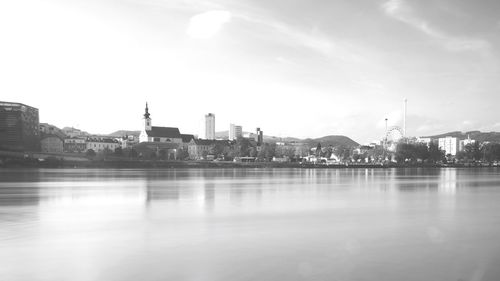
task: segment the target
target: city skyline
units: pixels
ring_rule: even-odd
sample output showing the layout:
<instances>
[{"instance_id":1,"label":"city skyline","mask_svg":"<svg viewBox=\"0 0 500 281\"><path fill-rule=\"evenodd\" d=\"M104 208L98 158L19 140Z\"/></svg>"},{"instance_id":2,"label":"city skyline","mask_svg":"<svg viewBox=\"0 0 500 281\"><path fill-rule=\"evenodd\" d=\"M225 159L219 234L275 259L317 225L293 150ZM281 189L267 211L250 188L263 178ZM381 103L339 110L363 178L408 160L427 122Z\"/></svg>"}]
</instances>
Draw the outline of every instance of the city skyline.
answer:
<instances>
[{"instance_id":1,"label":"city skyline","mask_svg":"<svg viewBox=\"0 0 500 281\"><path fill-rule=\"evenodd\" d=\"M249 128L262 127L268 135L303 138L330 135L345 135L361 143L382 139L385 131L385 117L393 125L403 126L403 99L408 98L407 136L422 136L458 130L500 131L500 123L495 115L495 104L500 101L496 79L499 73L499 19L500 3L480 1L379 1L276 1L261 3L246 1L154 1L146 3L131 1L47 1L43 3L28 0L0 3L1 66L0 73L5 80L0 85L3 100L28 104L40 109L40 120L60 127L71 126L95 133L110 133L118 129L141 129L144 102L149 101L153 120L200 136L204 135L204 113L213 111L217 116L218 132L233 123Z\"/></svg>"}]
</instances>

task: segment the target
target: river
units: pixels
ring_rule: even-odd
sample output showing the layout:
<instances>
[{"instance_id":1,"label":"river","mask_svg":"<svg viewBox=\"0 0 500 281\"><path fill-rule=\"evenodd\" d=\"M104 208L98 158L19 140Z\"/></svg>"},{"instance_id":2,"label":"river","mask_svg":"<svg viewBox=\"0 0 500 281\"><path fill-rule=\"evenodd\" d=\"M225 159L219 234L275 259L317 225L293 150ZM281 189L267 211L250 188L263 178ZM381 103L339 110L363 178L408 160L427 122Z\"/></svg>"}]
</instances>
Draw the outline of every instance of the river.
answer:
<instances>
[{"instance_id":1,"label":"river","mask_svg":"<svg viewBox=\"0 0 500 281\"><path fill-rule=\"evenodd\" d=\"M127 169L0 169L0 280L107 280L232 280L372 280L395 281L448 280L459 281L500 280L500 168L460 169L416 169L185 169L157 170Z\"/></svg>"}]
</instances>

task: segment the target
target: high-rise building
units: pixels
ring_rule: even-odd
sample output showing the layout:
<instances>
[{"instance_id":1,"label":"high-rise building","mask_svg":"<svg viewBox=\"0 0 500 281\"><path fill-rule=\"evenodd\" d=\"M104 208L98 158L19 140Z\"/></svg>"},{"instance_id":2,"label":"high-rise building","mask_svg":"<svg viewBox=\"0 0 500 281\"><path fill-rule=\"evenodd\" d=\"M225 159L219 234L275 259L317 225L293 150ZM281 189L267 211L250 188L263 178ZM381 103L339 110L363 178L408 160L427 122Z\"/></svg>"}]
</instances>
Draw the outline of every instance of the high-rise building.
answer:
<instances>
[{"instance_id":1,"label":"high-rise building","mask_svg":"<svg viewBox=\"0 0 500 281\"><path fill-rule=\"evenodd\" d=\"M205 115L205 138L209 140L214 140L215 138L215 115L212 113L207 113L209 114Z\"/></svg>"},{"instance_id":2,"label":"high-rise building","mask_svg":"<svg viewBox=\"0 0 500 281\"><path fill-rule=\"evenodd\" d=\"M242 126L239 126L234 124L230 124L229 136L229 140L235 140L238 138L243 136Z\"/></svg>"},{"instance_id":3,"label":"high-rise building","mask_svg":"<svg viewBox=\"0 0 500 281\"><path fill-rule=\"evenodd\" d=\"M16 151L39 151L40 147L39 128L39 110L36 108L19 103L3 102L0 101L0 149Z\"/></svg>"},{"instance_id":4,"label":"high-rise building","mask_svg":"<svg viewBox=\"0 0 500 281\"><path fill-rule=\"evenodd\" d=\"M259 146L262 145L263 141L263 131L260 130L260 128L256 128L256 133L255 140Z\"/></svg>"},{"instance_id":5,"label":"high-rise building","mask_svg":"<svg viewBox=\"0 0 500 281\"><path fill-rule=\"evenodd\" d=\"M455 156L457 153L459 146L459 142L457 138L455 137L448 136L444 138L439 138L438 143L439 149L444 150L446 155L451 154L449 155Z\"/></svg>"}]
</instances>

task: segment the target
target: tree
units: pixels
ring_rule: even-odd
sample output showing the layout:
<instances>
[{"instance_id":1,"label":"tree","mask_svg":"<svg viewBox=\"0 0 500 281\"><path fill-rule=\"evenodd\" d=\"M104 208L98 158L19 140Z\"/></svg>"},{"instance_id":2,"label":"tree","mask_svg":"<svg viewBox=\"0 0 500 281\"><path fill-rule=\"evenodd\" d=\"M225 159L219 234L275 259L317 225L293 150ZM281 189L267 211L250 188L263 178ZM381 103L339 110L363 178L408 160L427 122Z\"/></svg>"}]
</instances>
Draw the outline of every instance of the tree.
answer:
<instances>
[{"instance_id":1,"label":"tree","mask_svg":"<svg viewBox=\"0 0 500 281\"><path fill-rule=\"evenodd\" d=\"M239 156L243 157L245 156L249 156L249 148L252 146L249 140L245 138L241 137L240 136L237 140L237 144L239 152Z\"/></svg>"},{"instance_id":2,"label":"tree","mask_svg":"<svg viewBox=\"0 0 500 281\"><path fill-rule=\"evenodd\" d=\"M209 154L209 152L205 150L204 151L203 149L202 154L203 159L206 159L208 154Z\"/></svg>"},{"instance_id":3,"label":"tree","mask_svg":"<svg viewBox=\"0 0 500 281\"><path fill-rule=\"evenodd\" d=\"M178 150L177 148L177 159L181 160L185 160L189 159L189 154L187 149L183 148L179 148Z\"/></svg>"},{"instance_id":4,"label":"tree","mask_svg":"<svg viewBox=\"0 0 500 281\"><path fill-rule=\"evenodd\" d=\"M110 149L111 148L105 147L101 152L101 154L105 156L110 155L114 152Z\"/></svg>"},{"instance_id":5,"label":"tree","mask_svg":"<svg viewBox=\"0 0 500 281\"><path fill-rule=\"evenodd\" d=\"M318 142L315 153L317 157L321 157L322 153L322 150L321 143Z\"/></svg>"},{"instance_id":6,"label":"tree","mask_svg":"<svg viewBox=\"0 0 500 281\"><path fill-rule=\"evenodd\" d=\"M212 148L211 149L211 153L214 155L219 156L224 154L226 145L221 141L216 141Z\"/></svg>"},{"instance_id":7,"label":"tree","mask_svg":"<svg viewBox=\"0 0 500 281\"><path fill-rule=\"evenodd\" d=\"M276 144L274 143L265 143L261 145L261 150L258 152L257 157L260 159L268 161L271 159L275 156L276 148Z\"/></svg>"},{"instance_id":8,"label":"tree","mask_svg":"<svg viewBox=\"0 0 500 281\"><path fill-rule=\"evenodd\" d=\"M430 162L435 163L440 162L438 161L443 161L445 157L445 155L444 151L440 150L438 144L431 142L429 145L428 149L429 153L429 158L428 158Z\"/></svg>"},{"instance_id":9,"label":"tree","mask_svg":"<svg viewBox=\"0 0 500 281\"><path fill-rule=\"evenodd\" d=\"M152 159L156 159L157 157L157 153L155 151L151 151L149 154L149 158Z\"/></svg>"},{"instance_id":10,"label":"tree","mask_svg":"<svg viewBox=\"0 0 500 281\"><path fill-rule=\"evenodd\" d=\"M131 148L128 154L128 157L133 158L137 158L138 156L138 155L137 151L133 148Z\"/></svg>"},{"instance_id":11,"label":"tree","mask_svg":"<svg viewBox=\"0 0 500 281\"><path fill-rule=\"evenodd\" d=\"M96 156L96 154L94 150L92 149L88 149L86 152L86 156L92 158Z\"/></svg>"},{"instance_id":12,"label":"tree","mask_svg":"<svg viewBox=\"0 0 500 281\"><path fill-rule=\"evenodd\" d=\"M496 143L490 143L483 145L482 149L483 159L483 160L489 162L495 161L499 161L500 159L500 144Z\"/></svg>"},{"instance_id":13,"label":"tree","mask_svg":"<svg viewBox=\"0 0 500 281\"><path fill-rule=\"evenodd\" d=\"M252 148L251 146L248 150L248 155L251 157L257 157L258 151L257 153L257 148L252 146Z\"/></svg>"},{"instance_id":14,"label":"tree","mask_svg":"<svg viewBox=\"0 0 500 281\"><path fill-rule=\"evenodd\" d=\"M340 145L333 148L333 153L341 160L346 161L344 160L349 160L351 157L352 148L349 147L344 145Z\"/></svg>"},{"instance_id":15,"label":"tree","mask_svg":"<svg viewBox=\"0 0 500 281\"><path fill-rule=\"evenodd\" d=\"M121 156L123 155L123 151L121 147L117 147L116 149L115 147L114 154L117 156Z\"/></svg>"},{"instance_id":16,"label":"tree","mask_svg":"<svg viewBox=\"0 0 500 281\"><path fill-rule=\"evenodd\" d=\"M397 143L395 157L397 162L400 163L404 163L408 160L410 160L414 159L414 150L412 144L400 143L398 145Z\"/></svg>"},{"instance_id":17,"label":"tree","mask_svg":"<svg viewBox=\"0 0 500 281\"><path fill-rule=\"evenodd\" d=\"M163 160L167 160L167 151L165 149L161 149L159 152L159 159Z\"/></svg>"}]
</instances>

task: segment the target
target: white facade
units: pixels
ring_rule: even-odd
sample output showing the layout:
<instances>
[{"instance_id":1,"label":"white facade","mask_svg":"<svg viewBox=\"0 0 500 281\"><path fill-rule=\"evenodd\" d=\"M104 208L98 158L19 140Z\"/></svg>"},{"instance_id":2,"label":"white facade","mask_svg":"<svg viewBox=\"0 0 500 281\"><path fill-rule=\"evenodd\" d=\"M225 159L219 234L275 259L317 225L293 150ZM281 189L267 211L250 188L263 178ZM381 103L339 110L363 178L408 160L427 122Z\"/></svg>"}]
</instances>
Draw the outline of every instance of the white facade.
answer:
<instances>
[{"instance_id":1,"label":"white facade","mask_svg":"<svg viewBox=\"0 0 500 281\"><path fill-rule=\"evenodd\" d=\"M426 138L418 137L416 140L417 143L420 143L425 144L429 146L429 145L432 141L432 139L430 138Z\"/></svg>"},{"instance_id":2,"label":"white facade","mask_svg":"<svg viewBox=\"0 0 500 281\"><path fill-rule=\"evenodd\" d=\"M239 137L242 137L243 133L242 130L242 126L239 126L234 124L230 124L229 136L229 140L235 140Z\"/></svg>"},{"instance_id":3,"label":"white facade","mask_svg":"<svg viewBox=\"0 0 500 281\"><path fill-rule=\"evenodd\" d=\"M116 141L107 141L90 139L86 142L86 148L87 150L91 149L95 151L96 152L102 151L106 149L108 149L114 152L114 150L118 147L120 147L120 143Z\"/></svg>"},{"instance_id":4,"label":"white facade","mask_svg":"<svg viewBox=\"0 0 500 281\"><path fill-rule=\"evenodd\" d=\"M472 145L475 144L475 140L473 140L469 138L468 139L460 140L459 143L459 151L464 151L466 146L468 145Z\"/></svg>"},{"instance_id":5,"label":"white facade","mask_svg":"<svg viewBox=\"0 0 500 281\"><path fill-rule=\"evenodd\" d=\"M457 152L459 147L458 146L459 143L457 138L448 136L448 137L443 138L439 138L438 142L439 144L439 148L444 151L446 155L451 154L449 155L456 156Z\"/></svg>"},{"instance_id":6,"label":"white facade","mask_svg":"<svg viewBox=\"0 0 500 281\"><path fill-rule=\"evenodd\" d=\"M212 113L207 113L209 114L205 115L205 139L212 140L216 139L215 138L215 115Z\"/></svg>"},{"instance_id":7,"label":"white facade","mask_svg":"<svg viewBox=\"0 0 500 281\"><path fill-rule=\"evenodd\" d=\"M140 142L154 142L169 143L173 143L182 144L182 138L170 137L158 137L148 136L148 135L146 131L142 131L140 135Z\"/></svg>"}]
</instances>

